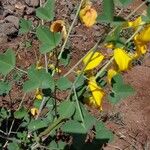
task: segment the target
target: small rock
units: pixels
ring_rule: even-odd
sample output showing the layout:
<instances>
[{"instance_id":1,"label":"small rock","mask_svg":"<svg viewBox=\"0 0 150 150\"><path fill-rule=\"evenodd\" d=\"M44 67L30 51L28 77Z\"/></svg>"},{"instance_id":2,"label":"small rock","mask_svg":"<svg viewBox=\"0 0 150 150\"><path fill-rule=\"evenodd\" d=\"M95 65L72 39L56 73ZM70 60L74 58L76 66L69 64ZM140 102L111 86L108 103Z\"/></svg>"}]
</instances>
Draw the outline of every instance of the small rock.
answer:
<instances>
[{"instance_id":1,"label":"small rock","mask_svg":"<svg viewBox=\"0 0 150 150\"><path fill-rule=\"evenodd\" d=\"M4 17L8 15L8 14L11 15L9 14L14 14L15 8L12 4L12 6L10 5L8 5L4 7L3 16Z\"/></svg>"},{"instance_id":2,"label":"small rock","mask_svg":"<svg viewBox=\"0 0 150 150\"><path fill-rule=\"evenodd\" d=\"M73 20L74 20L75 16L75 14L71 14L70 19Z\"/></svg>"},{"instance_id":3,"label":"small rock","mask_svg":"<svg viewBox=\"0 0 150 150\"><path fill-rule=\"evenodd\" d=\"M35 11L36 10L32 7L27 7L26 10L26 14L29 15L33 14Z\"/></svg>"},{"instance_id":4,"label":"small rock","mask_svg":"<svg viewBox=\"0 0 150 150\"><path fill-rule=\"evenodd\" d=\"M16 12L17 15L18 13L18 16L23 16L24 15L24 11L26 6L24 5L20 2L19 2L15 4Z\"/></svg>"},{"instance_id":5,"label":"small rock","mask_svg":"<svg viewBox=\"0 0 150 150\"><path fill-rule=\"evenodd\" d=\"M18 30L19 26L19 20L16 16L10 15L11 16L7 16L5 19L5 21L7 21L14 24L14 25Z\"/></svg>"},{"instance_id":6,"label":"small rock","mask_svg":"<svg viewBox=\"0 0 150 150\"><path fill-rule=\"evenodd\" d=\"M18 30L15 28L14 24L10 23L4 23L0 24L0 34L3 33L5 33L5 35L10 35L16 33Z\"/></svg>"},{"instance_id":7,"label":"small rock","mask_svg":"<svg viewBox=\"0 0 150 150\"><path fill-rule=\"evenodd\" d=\"M12 5L14 5L16 2L16 0L7 0L8 3Z\"/></svg>"},{"instance_id":8,"label":"small rock","mask_svg":"<svg viewBox=\"0 0 150 150\"><path fill-rule=\"evenodd\" d=\"M7 35L6 35L2 33L0 33L0 44L2 44L6 43L8 39Z\"/></svg>"},{"instance_id":9,"label":"small rock","mask_svg":"<svg viewBox=\"0 0 150 150\"><path fill-rule=\"evenodd\" d=\"M24 10L26 6L24 5L20 2L19 2L15 4L15 8L20 10Z\"/></svg>"},{"instance_id":10,"label":"small rock","mask_svg":"<svg viewBox=\"0 0 150 150\"><path fill-rule=\"evenodd\" d=\"M25 0L26 4L29 6L33 7L37 7L39 4L39 0Z\"/></svg>"}]
</instances>

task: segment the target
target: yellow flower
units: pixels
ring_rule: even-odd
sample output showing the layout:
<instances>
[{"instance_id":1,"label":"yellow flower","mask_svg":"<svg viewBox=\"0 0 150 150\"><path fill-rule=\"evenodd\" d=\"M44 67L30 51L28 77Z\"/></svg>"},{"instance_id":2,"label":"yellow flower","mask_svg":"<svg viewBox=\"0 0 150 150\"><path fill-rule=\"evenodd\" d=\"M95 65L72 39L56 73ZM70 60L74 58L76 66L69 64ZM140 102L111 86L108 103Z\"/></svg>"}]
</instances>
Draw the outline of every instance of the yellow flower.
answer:
<instances>
[{"instance_id":1,"label":"yellow flower","mask_svg":"<svg viewBox=\"0 0 150 150\"><path fill-rule=\"evenodd\" d=\"M117 73L118 72L113 69L109 69L107 75L108 82L111 83L112 78L117 74Z\"/></svg>"},{"instance_id":2,"label":"yellow flower","mask_svg":"<svg viewBox=\"0 0 150 150\"><path fill-rule=\"evenodd\" d=\"M105 47L109 49L113 49L114 48L114 44L110 42L110 43L105 44Z\"/></svg>"},{"instance_id":3,"label":"yellow flower","mask_svg":"<svg viewBox=\"0 0 150 150\"><path fill-rule=\"evenodd\" d=\"M93 52L91 52L83 59L83 63L86 65L87 63L86 69L85 67L85 71L90 70L95 68L101 63L104 58L104 57L101 53L97 52L94 53L94 55ZM88 60L89 62L87 65ZM92 53L93 55L92 57ZM90 62L89 60L90 58Z\"/></svg>"},{"instance_id":4,"label":"yellow flower","mask_svg":"<svg viewBox=\"0 0 150 150\"><path fill-rule=\"evenodd\" d=\"M142 43L146 43L150 42L150 25L147 26L139 33L134 37L134 40Z\"/></svg>"},{"instance_id":5,"label":"yellow flower","mask_svg":"<svg viewBox=\"0 0 150 150\"><path fill-rule=\"evenodd\" d=\"M67 36L67 33L64 21L62 20L57 20L53 22L50 27L50 31L53 32L61 32L63 35L64 40Z\"/></svg>"},{"instance_id":6,"label":"yellow flower","mask_svg":"<svg viewBox=\"0 0 150 150\"><path fill-rule=\"evenodd\" d=\"M139 57L147 52L147 48L148 49L146 44L136 41L133 42L135 42L136 50L135 54L135 58L139 58Z\"/></svg>"},{"instance_id":7,"label":"yellow flower","mask_svg":"<svg viewBox=\"0 0 150 150\"><path fill-rule=\"evenodd\" d=\"M133 58L128 54L126 53L124 49L118 48L117 47L114 51L114 59L118 67L119 71L124 71L128 69Z\"/></svg>"},{"instance_id":8,"label":"yellow flower","mask_svg":"<svg viewBox=\"0 0 150 150\"><path fill-rule=\"evenodd\" d=\"M141 25L145 23L143 22L141 16L137 18L133 21L130 21L126 24L129 24L126 26L131 27L132 27L136 29Z\"/></svg>"},{"instance_id":9,"label":"yellow flower","mask_svg":"<svg viewBox=\"0 0 150 150\"><path fill-rule=\"evenodd\" d=\"M31 108L31 114L34 116L38 114L38 109L36 108Z\"/></svg>"},{"instance_id":10,"label":"yellow flower","mask_svg":"<svg viewBox=\"0 0 150 150\"><path fill-rule=\"evenodd\" d=\"M54 70L58 73L61 73L61 69L57 68L58 67L55 68L54 64L49 64L48 67L53 70Z\"/></svg>"},{"instance_id":11,"label":"yellow flower","mask_svg":"<svg viewBox=\"0 0 150 150\"><path fill-rule=\"evenodd\" d=\"M38 100L42 100L43 99L43 95L41 91L38 89L37 89L35 94L35 98Z\"/></svg>"},{"instance_id":12,"label":"yellow flower","mask_svg":"<svg viewBox=\"0 0 150 150\"><path fill-rule=\"evenodd\" d=\"M102 109L102 100L104 96L104 93L102 89L98 86L96 82L95 77L90 77L89 79L88 86L92 94L92 98L90 98L90 102L96 106L96 107L100 108L101 111Z\"/></svg>"},{"instance_id":13,"label":"yellow flower","mask_svg":"<svg viewBox=\"0 0 150 150\"><path fill-rule=\"evenodd\" d=\"M37 61L36 64L36 69L39 70L43 68L43 66L42 66L40 61Z\"/></svg>"},{"instance_id":14,"label":"yellow flower","mask_svg":"<svg viewBox=\"0 0 150 150\"><path fill-rule=\"evenodd\" d=\"M89 4L84 7L84 8L80 10L79 16L81 21L82 22L86 25L84 26L90 27L94 25L96 21L97 15L97 13L95 9L91 7L93 6Z\"/></svg>"}]
</instances>

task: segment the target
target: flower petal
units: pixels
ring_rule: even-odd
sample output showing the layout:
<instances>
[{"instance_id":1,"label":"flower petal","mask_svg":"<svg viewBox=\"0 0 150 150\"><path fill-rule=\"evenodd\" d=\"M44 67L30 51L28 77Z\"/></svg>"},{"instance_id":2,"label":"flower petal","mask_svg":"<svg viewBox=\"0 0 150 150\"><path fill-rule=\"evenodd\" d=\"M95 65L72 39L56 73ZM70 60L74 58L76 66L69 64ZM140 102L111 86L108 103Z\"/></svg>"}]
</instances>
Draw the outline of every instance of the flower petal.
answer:
<instances>
[{"instance_id":1,"label":"flower petal","mask_svg":"<svg viewBox=\"0 0 150 150\"><path fill-rule=\"evenodd\" d=\"M124 71L128 69L133 58L126 53L125 50L124 50L120 48L116 48L114 51L114 58L117 65L118 65L119 71Z\"/></svg>"},{"instance_id":2,"label":"flower petal","mask_svg":"<svg viewBox=\"0 0 150 150\"><path fill-rule=\"evenodd\" d=\"M104 58L104 57L101 53L97 52L93 53L95 54L92 53L94 52L90 52L83 60L83 62L86 66L87 63L86 69L85 67L85 71L90 70L95 68L101 63ZM88 64L87 65L88 60L89 62ZM90 62L89 60L91 58ZM93 56L91 55L93 54L93 55ZM92 58L90 57L92 56Z\"/></svg>"},{"instance_id":3,"label":"flower petal","mask_svg":"<svg viewBox=\"0 0 150 150\"><path fill-rule=\"evenodd\" d=\"M134 40L139 42L144 43L150 42L150 25L147 26L139 33L134 37Z\"/></svg>"},{"instance_id":4,"label":"flower petal","mask_svg":"<svg viewBox=\"0 0 150 150\"><path fill-rule=\"evenodd\" d=\"M112 78L117 74L117 73L118 72L113 69L109 69L107 75L108 82L111 83Z\"/></svg>"},{"instance_id":5,"label":"flower petal","mask_svg":"<svg viewBox=\"0 0 150 150\"><path fill-rule=\"evenodd\" d=\"M53 32L61 32L63 35L64 40L67 36L67 33L65 23L63 20L57 20L53 22L50 27L50 31Z\"/></svg>"},{"instance_id":6,"label":"flower petal","mask_svg":"<svg viewBox=\"0 0 150 150\"><path fill-rule=\"evenodd\" d=\"M136 29L141 25L145 23L142 21L142 17L141 16L137 18L133 21L129 21L127 26L130 27L132 27Z\"/></svg>"},{"instance_id":7,"label":"flower petal","mask_svg":"<svg viewBox=\"0 0 150 150\"><path fill-rule=\"evenodd\" d=\"M36 108L31 108L31 113L34 117L37 113L38 115L38 109Z\"/></svg>"},{"instance_id":8,"label":"flower petal","mask_svg":"<svg viewBox=\"0 0 150 150\"><path fill-rule=\"evenodd\" d=\"M81 9L79 14L80 20L86 25L84 26L90 27L94 25L96 21L97 15L97 13L95 9L90 7L92 6L91 5L87 5L82 9Z\"/></svg>"},{"instance_id":9,"label":"flower petal","mask_svg":"<svg viewBox=\"0 0 150 150\"><path fill-rule=\"evenodd\" d=\"M102 89L98 86L96 82L95 77L90 77L88 84L90 90L92 94L93 98L95 102L95 105L98 107L102 108L102 98L104 97L104 93Z\"/></svg>"}]
</instances>

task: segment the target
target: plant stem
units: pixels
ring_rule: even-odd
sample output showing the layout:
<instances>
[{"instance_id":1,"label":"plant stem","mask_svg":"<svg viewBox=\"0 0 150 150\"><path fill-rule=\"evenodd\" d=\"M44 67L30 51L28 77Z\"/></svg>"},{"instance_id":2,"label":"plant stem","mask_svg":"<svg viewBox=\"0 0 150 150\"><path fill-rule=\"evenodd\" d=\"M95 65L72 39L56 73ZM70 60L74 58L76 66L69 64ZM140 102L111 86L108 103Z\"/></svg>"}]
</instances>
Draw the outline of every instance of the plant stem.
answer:
<instances>
[{"instance_id":1,"label":"plant stem","mask_svg":"<svg viewBox=\"0 0 150 150\"><path fill-rule=\"evenodd\" d=\"M50 133L58 124L64 120L65 120L65 118L59 117L54 123L50 125L47 129L40 133L38 137L40 138Z\"/></svg>"},{"instance_id":2,"label":"plant stem","mask_svg":"<svg viewBox=\"0 0 150 150\"><path fill-rule=\"evenodd\" d=\"M39 117L44 106L47 100L46 97L43 97L43 99L41 103L40 107L38 111L38 113L35 119L37 120Z\"/></svg>"},{"instance_id":3,"label":"plant stem","mask_svg":"<svg viewBox=\"0 0 150 150\"><path fill-rule=\"evenodd\" d=\"M48 65L47 56L48 55L44 54L45 62L45 67L47 74L48 72Z\"/></svg>"},{"instance_id":4,"label":"plant stem","mask_svg":"<svg viewBox=\"0 0 150 150\"><path fill-rule=\"evenodd\" d=\"M24 94L21 101L17 110L19 110L22 106L22 104L25 98L26 94L25 92Z\"/></svg>"},{"instance_id":5,"label":"plant stem","mask_svg":"<svg viewBox=\"0 0 150 150\"><path fill-rule=\"evenodd\" d=\"M70 27L66 38L60 52L58 57L58 61L60 59L63 52L68 41L69 37L74 25L77 18L80 10L82 6L82 4L84 0L81 0L78 8L76 14L72 23Z\"/></svg>"},{"instance_id":6,"label":"plant stem","mask_svg":"<svg viewBox=\"0 0 150 150\"><path fill-rule=\"evenodd\" d=\"M76 91L75 86L73 86L73 89L76 101L77 107L79 111L80 116L82 121L83 126L85 127L84 119L83 114L81 110L81 109L78 98Z\"/></svg>"},{"instance_id":7,"label":"plant stem","mask_svg":"<svg viewBox=\"0 0 150 150\"><path fill-rule=\"evenodd\" d=\"M16 69L21 72L27 74L27 71L25 71L21 69L16 66L15 69Z\"/></svg>"}]
</instances>

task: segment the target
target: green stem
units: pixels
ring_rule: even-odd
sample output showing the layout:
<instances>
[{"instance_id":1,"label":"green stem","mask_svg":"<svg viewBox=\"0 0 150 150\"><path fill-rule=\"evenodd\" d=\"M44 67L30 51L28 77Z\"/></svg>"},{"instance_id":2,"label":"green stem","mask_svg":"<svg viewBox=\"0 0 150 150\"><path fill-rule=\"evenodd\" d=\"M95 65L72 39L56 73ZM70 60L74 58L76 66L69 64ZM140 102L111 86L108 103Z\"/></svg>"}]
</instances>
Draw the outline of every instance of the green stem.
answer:
<instances>
[{"instance_id":1,"label":"green stem","mask_svg":"<svg viewBox=\"0 0 150 150\"><path fill-rule=\"evenodd\" d=\"M15 67L15 69L25 74L27 74L27 72L17 67Z\"/></svg>"},{"instance_id":2,"label":"green stem","mask_svg":"<svg viewBox=\"0 0 150 150\"><path fill-rule=\"evenodd\" d=\"M64 50L68 40L71 32L75 23L76 20L78 16L80 10L82 6L82 4L84 0L81 0L78 8L76 14L72 23L70 27L66 38L60 52L58 57L58 61L60 59Z\"/></svg>"},{"instance_id":3,"label":"green stem","mask_svg":"<svg viewBox=\"0 0 150 150\"><path fill-rule=\"evenodd\" d=\"M44 131L40 133L38 137L40 138L48 134L56 127L58 127L56 126L65 120L65 118L61 117L59 117L56 121L45 130Z\"/></svg>"},{"instance_id":4,"label":"green stem","mask_svg":"<svg viewBox=\"0 0 150 150\"><path fill-rule=\"evenodd\" d=\"M75 97L78 110L82 121L84 128L85 126L84 119L83 115L79 102L77 94L75 88L75 86L73 86L73 89Z\"/></svg>"}]
</instances>

